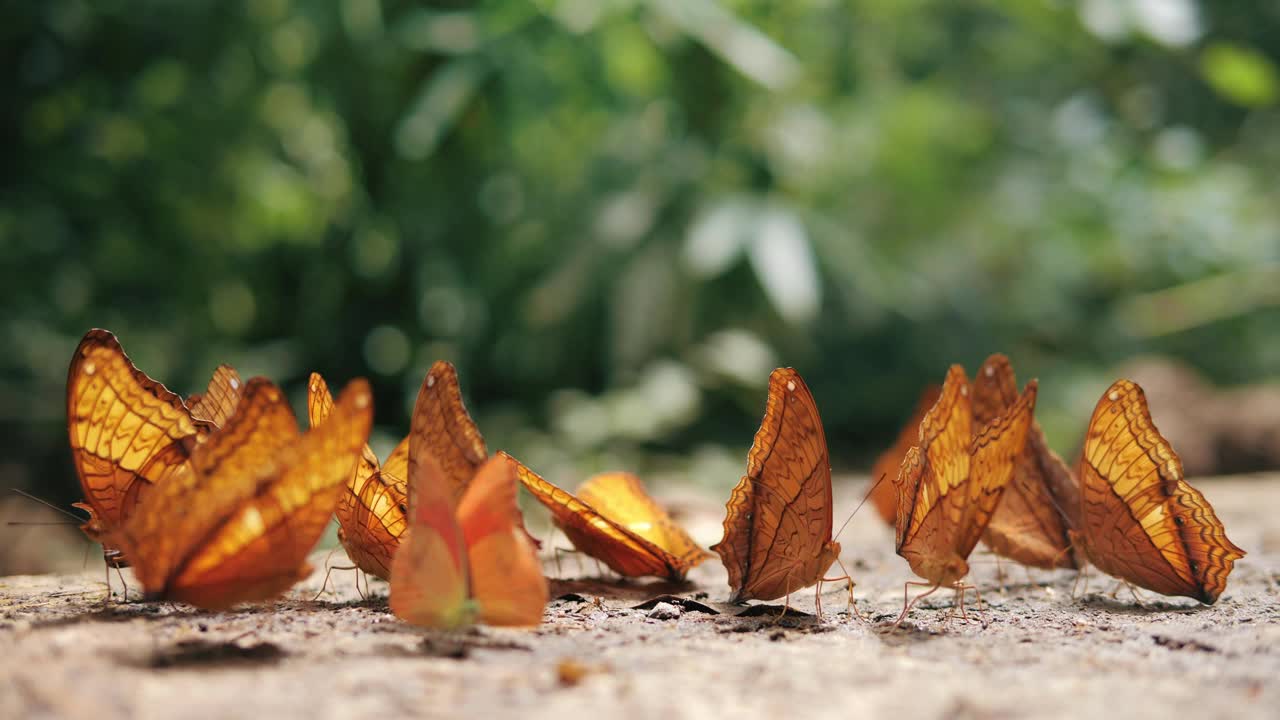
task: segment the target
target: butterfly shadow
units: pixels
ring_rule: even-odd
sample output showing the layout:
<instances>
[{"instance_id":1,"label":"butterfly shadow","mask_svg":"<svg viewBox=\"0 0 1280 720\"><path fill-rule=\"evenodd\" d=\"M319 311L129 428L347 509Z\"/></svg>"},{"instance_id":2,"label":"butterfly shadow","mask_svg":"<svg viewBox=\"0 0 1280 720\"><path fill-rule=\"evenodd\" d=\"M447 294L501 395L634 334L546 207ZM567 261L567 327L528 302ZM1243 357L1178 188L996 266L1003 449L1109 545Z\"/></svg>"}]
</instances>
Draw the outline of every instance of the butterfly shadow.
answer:
<instances>
[{"instance_id":1,"label":"butterfly shadow","mask_svg":"<svg viewBox=\"0 0 1280 720\"><path fill-rule=\"evenodd\" d=\"M244 643L236 639L222 641L199 638L184 640L156 648L144 654L122 653L117 658L123 664L147 670L240 668L273 665L287 656L286 652L276 644L264 641Z\"/></svg>"},{"instance_id":2,"label":"butterfly shadow","mask_svg":"<svg viewBox=\"0 0 1280 720\"><path fill-rule=\"evenodd\" d=\"M550 597L558 600L563 599L598 597L602 599L633 603L644 601L659 595L677 595L694 590L696 586L688 581L677 583L665 580L659 580L640 582L624 578L620 579L586 578L566 580L548 578ZM706 598L706 593L694 593L694 599Z\"/></svg>"},{"instance_id":3,"label":"butterfly shadow","mask_svg":"<svg viewBox=\"0 0 1280 720\"><path fill-rule=\"evenodd\" d=\"M1189 615L1212 609L1211 607L1200 603L1183 603L1160 600L1137 600L1132 598L1114 597L1107 593L1092 592L1080 597L1076 602L1083 607L1105 611L1112 614L1120 615L1145 616L1160 613L1170 613L1184 615Z\"/></svg>"}]
</instances>

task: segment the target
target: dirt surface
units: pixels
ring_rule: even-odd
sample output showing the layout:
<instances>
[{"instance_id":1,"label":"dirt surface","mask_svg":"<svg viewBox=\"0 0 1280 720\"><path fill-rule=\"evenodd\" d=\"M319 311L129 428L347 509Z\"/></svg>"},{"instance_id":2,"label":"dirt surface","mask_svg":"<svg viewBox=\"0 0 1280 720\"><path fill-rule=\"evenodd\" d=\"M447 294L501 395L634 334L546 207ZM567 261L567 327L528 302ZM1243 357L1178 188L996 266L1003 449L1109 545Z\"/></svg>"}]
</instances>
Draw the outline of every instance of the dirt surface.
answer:
<instances>
[{"instance_id":1,"label":"dirt surface","mask_svg":"<svg viewBox=\"0 0 1280 720\"><path fill-rule=\"evenodd\" d=\"M892 533L864 508L841 535L844 563L857 579L856 604L865 621L846 612L847 593L838 583L824 586L824 618L727 607L725 573L716 557L696 570L686 587L595 579L596 563L563 556L544 625L533 631L482 629L451 635L418 631L396 620L386 609L386 585L375 581L368 601L358 596L351 572L334 571L328 590L313 601L325 574L320 570L283 602L224 613L208 613L170 604L121 603L118 595L107 605L100 571L63 576L0 576L0 718L86 717L112 719L305 716L311 720L371 717L692 718L715 717L1094 717L1157 718L1278 717L1280 691L1280 477L1196 482L1215 505L1233 540L1250 554L1237 564L1226 592L1214 607L1140 592L1141 606L1126 587L1110 597L1114 582L1094 571L1073 598L1074 573L1031 572L1004 562L1003 591L992 556L975 553L973 576L986 606L965 621L951 617L950 593L923 599L902 627L891 629L910 570L893 553ZM719 503L709 501L688 506L685 520L700 542L719 539ZM864 487L851 481L838 489L837 519L847 515ZM792 607L807 614L815 610L813 589L792 598ZM639 605L663 593L678 596L664 605Z\"/></svg>"}]
</instances>

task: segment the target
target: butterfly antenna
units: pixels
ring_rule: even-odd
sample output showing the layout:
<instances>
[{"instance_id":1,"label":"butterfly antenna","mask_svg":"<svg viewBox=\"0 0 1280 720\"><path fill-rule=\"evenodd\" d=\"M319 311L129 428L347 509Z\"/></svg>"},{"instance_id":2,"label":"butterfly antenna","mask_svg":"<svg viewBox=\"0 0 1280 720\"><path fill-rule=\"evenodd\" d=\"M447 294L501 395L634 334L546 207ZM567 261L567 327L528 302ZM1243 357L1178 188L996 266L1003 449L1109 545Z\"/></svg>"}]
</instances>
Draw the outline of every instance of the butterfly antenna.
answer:
<instances>
[{"instance_id":1,"label":"butterfly antenna","mask_svg":"<svg viewBox=\"0 0 1280 720\"><path fill-rule=\"evenodd\" d=\"M43 505L67 516L71 518L78 524L85 521L74 513L47 501L23 490L15 487L10 489L14 492L28 499ZM28 524L26 523L9 523L12 524ZM54 524L52 523L41 523L44 524ZM29 523L33 525L38 523Z\"/></svg>"},{"instance_id":2,"label":"butterfly antenna","mask_svg":"<svg viewBox=\"0 0 1280 720\"><path fill-rule=\"evenodd\" d=\"M840 535L852 519L869 498L882 481L888 476L883 472L880 477L868 490L858 505L846 519L832 540L838 539Z\"/></svg>"}]
</instances>

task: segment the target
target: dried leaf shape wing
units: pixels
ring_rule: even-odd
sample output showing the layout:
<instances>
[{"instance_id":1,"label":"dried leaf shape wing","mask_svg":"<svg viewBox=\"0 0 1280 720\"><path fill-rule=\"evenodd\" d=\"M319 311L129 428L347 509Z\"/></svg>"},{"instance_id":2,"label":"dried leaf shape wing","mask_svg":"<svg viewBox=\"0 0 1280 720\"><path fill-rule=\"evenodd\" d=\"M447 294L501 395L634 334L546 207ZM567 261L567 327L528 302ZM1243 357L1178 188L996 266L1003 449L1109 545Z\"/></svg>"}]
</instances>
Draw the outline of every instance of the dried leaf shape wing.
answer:
<instances>
[{"instance_id":1,"label":"dried leaf shape wing","mask_svg":"<svg viewBox=\"0 0 1280 720\"><path fill-rule=\"evenodd\" d=\"M403 461L398 448L388 460L393 475L404 467L407 474L413 457L426 453L435 459L448 485L454 504L458 503L481 465L487 458L486 446L477 426L469 414L462 399L457 373L453 365L444 361L437 361L430 368L421 385L412 420L413 430L407 459ZM524 527L522 517L517 516L517 522L530 544L537 548L540 544Z\"/></svg>"},{"instance_id":2,"label":"dried leaf shape wing","mask_svg":"<svg viewBox=\"0 0 1280 720\"><path fill-rule=\"evenodd\" d=\"M1103 571L1162 594L1192 597L1210 605L1223 593L1234 562L1245 554L1227 538L1223 526L1205 497L1185 480L1180 458L1154 425L1141 387L1127 380L1118 380L1101 396L1090 421L1080 464L1081 527L1073 537L1084 545L1088 558Z\"/></svg>"},{"instance_id":3,"label":"dried leaf shape wing","mask_svg":"<svg viewBox=\"0 0 1280 720\"><path fill-rule=\"evenodd\" d=\"M771 374L765 414L748 456L748 471L732 492L726 507L723 540L711 548L720 555L729 575L732 603L748 599L772 600L817 583L839 553L840 545L832 541L832 494L830 469L825 436L814 398L795 369L781 367Z\"/></svg>"},{"instance_id":4,"label":"dried leaf shape wing","mask_svg":"<svg viewBox=\"0 0 1280 720\"><path fill-rule=\"evenodd\" d=\"M878 457L871 471L870 480L874 484L870 494L870 499L878 514L887 524L894 525L896 521L897 495L895 480L908 450L917 443L919 436L919 428L929 409L936 403L941 392L941 386L929 385L922 392L915 409L910 418L902 428L894 444Z\"/></svg>"},{"instance_id":5,"label":"dried leaf shape wing","mask_svg":"<svg viewBox=\"0 0 1280 720\"><path fill-rule=\"evenodd\" d=\"M478 428L470 416L462 399L456 370L452 364L438 360L430 368L424 380L414 412L414 423L424 428L420 440L422 451L430 453L439 465L448 484L455 504L460 501L463 493L478 469L488 456L486 446Z\"/></svg>"},{"instance_id":6,"label":"dried leaf shape wing","mask_svg":"<svg viewBox=\"0 0 1280 720\"><path fill-rule=\"evenodd\" d=\"M1027 435L1025 447L1015 460L1014 474L983 536L983 541L995 552L1025 565L1047 569L1078 567L1070 541L1071 516L1076 514L1079 502L1078 486L1062 459L1049 448L1039 424L1033 419ZM984 426L1010 410L1018 400L1016 377L1007 356L996 354L987 359L974 382L973 408L976 427Z\"/></svg>"},{"instance_id":7,"label":"dried leaf shape wing","mask_svg":"<svg viewBox=\"0 0 1280 720\"><path fill-rule=\"evenodd\" d=\"M81 528L92 539L103 543L109 563L123 565L113 539L154 479L143 471L149 466L158 471L157 456L161 456L178 463L186 458L164 452L170 445L195 443L213 430L209 424L193 420L181 398L136 368L124 352L113 333L98 328L88 332L77 347L69 368L67 384L67 425L73 459L85 501L76 505L89 512L90 518Z\"/></svg>"}]
</instances>

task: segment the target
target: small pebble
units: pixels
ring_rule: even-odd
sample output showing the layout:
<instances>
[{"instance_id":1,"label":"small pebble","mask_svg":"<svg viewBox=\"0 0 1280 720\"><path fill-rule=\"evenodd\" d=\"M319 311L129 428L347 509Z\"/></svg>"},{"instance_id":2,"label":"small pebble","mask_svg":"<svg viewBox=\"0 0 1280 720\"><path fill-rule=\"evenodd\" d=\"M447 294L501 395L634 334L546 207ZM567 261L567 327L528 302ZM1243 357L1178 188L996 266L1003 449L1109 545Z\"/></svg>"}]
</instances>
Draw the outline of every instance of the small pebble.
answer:
<instances>
[{"instance_id":1,"label":"small pebble","mask_svg":"<svg viewBox=\"0 0 1280 720\"><path fill-rule=\"evenodd\" d=\"M663 602L659 602L648 612L647 617L652 619L665 620L678 619L681 615L681 609L675 605Z\"/></svg>"}]
</instances>

